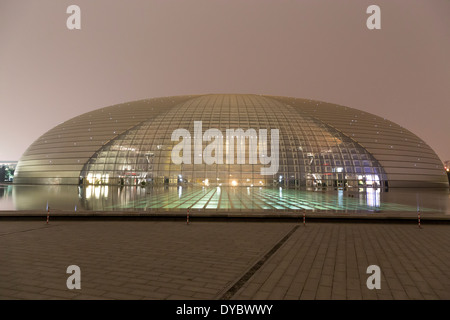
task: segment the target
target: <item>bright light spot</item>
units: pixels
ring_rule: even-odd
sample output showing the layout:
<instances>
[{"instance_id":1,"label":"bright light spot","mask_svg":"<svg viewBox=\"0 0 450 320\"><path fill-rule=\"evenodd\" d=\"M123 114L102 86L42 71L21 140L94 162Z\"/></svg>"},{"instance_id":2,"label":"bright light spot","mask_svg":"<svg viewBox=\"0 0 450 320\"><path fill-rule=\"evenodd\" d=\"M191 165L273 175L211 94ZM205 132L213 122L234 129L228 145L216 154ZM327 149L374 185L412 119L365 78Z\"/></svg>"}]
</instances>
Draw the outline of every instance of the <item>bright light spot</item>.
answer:
<instances>
[{"instance_id":1,"label":"bright light spot","mask_svg":"<svg viewBox=\"0 0 450 320\"><path fill-rule=\"evenodd\" d=\"M100 186L96 186L95 188L94 186L94 193L95 199L99 199L101 194L101 188Z\"/></svg>"},{"instance_id":2,"label":"bright light spot","mask_svg":"<svg viewBox=\"0 0 450 320\"><path fill-rule=\"evenodd\" d=\"M232 181L232 186L237 186L237 181L235 180Z\"/></svg>"},{"instance_id":3,"label":"bright light spot","mask_svg":"<svg viewBox=\"0 0 450 320\"><path fill-rule=\"evenodd\" d=\"M379 208L380 206L380 189L367 188L366 191L366 201L367 205L372 207Z\"/></svg>"}]
</instances>

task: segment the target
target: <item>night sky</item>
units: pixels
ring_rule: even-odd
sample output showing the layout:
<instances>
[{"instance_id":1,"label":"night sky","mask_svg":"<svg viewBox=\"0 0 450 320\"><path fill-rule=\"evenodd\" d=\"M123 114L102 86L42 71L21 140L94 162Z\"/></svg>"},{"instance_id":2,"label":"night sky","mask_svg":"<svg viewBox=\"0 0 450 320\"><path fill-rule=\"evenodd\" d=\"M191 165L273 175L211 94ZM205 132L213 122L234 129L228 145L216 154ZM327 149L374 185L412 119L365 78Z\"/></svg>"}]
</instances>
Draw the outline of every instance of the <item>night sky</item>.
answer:
<instances>
[{"instance_id":1,"label":"night sky","mask_svg":"<svg viewBox=\"0 0 450 320\"><path fill-rule=\"evenodd\" d=\"M201 0L141 1L83 0L0 0L0 97L1 125L0 160L18 160L32 142L51 128L77 115L103 107L128 101L164 96L213 93L250 93L308 98L353 107L392 120L416 134L434 149L442 161L450 159L449 141L450 135L450 0L370 0L304 0ZM381 6L381 30L370 30L366 27L367 7L372 4ZM81 9L81 30L70 30L66 27L67 7L76 3Z\"/></svg>"}]
</instances>

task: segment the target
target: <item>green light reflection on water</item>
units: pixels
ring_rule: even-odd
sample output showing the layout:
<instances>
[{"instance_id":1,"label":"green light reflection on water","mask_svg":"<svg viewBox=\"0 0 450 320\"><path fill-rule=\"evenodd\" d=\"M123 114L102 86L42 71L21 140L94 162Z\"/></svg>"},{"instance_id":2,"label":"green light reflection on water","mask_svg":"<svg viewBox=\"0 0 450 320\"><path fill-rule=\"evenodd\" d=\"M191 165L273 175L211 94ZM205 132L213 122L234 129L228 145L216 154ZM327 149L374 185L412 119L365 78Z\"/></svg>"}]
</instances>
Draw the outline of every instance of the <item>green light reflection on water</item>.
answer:
<instances>
[{"instance_id":1,"label":"green light reflection on water","mask_svg":"<svg viewBox=\"0 0 450 320\"><path fill-rule=\"evenodd\" d=\"M62 186L0 185L0 210L45 210L47 202L52 209L65 210L74 210L125 211L129 210L146 211L185 211L188 207L195 210L236 211L287 211L291 212L305 209L309 211L384 212L416 212L419 206L421 212L438 212L446 214L450 207L450 199L448 191L418 191L410 190L382 192L378 189L368 190L307 190L253 187L185 187L177 186L155 187L90 185L86 186Z\"/></svg>"}]
</instances>

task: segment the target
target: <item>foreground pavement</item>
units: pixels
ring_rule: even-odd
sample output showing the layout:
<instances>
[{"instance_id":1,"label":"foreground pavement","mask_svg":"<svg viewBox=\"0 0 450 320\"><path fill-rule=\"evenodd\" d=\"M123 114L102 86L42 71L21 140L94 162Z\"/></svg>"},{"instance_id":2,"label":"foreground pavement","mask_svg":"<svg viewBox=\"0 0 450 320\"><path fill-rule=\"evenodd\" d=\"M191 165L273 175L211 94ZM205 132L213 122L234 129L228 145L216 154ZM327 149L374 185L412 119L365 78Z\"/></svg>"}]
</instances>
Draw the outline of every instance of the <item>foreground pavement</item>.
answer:
<instances>
[{"instance_id":1,"label":"foreground pavement","mask_svg":"<svg viewBox=\"0 0 450 320\"><path fill-rule=\"evenodd\" d=\"M219 222L191 221L188 226L185 221L95 221L85 219L77 221L51 221L48 225L43 221L0 221L0 299L204 299L261 300L284 299L327 299L450 299L450 224L423 224L420 230L416 224L387 223L309 222L305 224L294 222ZM77 265L81 271L81 289L68 290L66 282L71 275L65 271L70 265ZM366 283L369 276L366 268L371 265L378 265L381 271L381 288L369 290Z\"/></svg>"}]
</instances>

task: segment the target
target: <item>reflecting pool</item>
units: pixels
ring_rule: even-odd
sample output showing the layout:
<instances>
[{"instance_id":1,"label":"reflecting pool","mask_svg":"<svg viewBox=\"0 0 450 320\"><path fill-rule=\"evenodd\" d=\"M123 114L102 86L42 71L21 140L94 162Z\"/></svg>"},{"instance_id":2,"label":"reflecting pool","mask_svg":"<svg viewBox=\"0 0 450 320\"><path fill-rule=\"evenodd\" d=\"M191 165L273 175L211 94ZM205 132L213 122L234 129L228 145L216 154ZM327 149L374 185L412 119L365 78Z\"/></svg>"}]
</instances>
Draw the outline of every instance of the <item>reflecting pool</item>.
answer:
<instances>
[{"instance_id":1,"label":"reflecting pool","mask_svg":"<svg viewBox=\"0 0 450 320\"><path fill-rule=\"evenodd\" d=\"M344 212L417 212L417 210L448 215L450 210L450 195L448 189L393 189L386 192L379 189L369 188L352 190L336 189L327 190L323 189L305 190L277 188L243 187L187 187L177 186L157 187L90 185L86 186L66 185L14 185L2 184L0 188L0 210L4 211L29 210L46 210L48 206L52 209L70 211L185 211L189 208L196 210L237 211L248 211L259 212L267 210L273 211L278 210L288 211L305 209L319 212L323 211Z\"/></svg>"}]
</instances>

